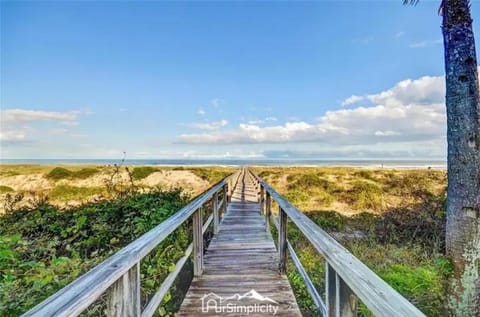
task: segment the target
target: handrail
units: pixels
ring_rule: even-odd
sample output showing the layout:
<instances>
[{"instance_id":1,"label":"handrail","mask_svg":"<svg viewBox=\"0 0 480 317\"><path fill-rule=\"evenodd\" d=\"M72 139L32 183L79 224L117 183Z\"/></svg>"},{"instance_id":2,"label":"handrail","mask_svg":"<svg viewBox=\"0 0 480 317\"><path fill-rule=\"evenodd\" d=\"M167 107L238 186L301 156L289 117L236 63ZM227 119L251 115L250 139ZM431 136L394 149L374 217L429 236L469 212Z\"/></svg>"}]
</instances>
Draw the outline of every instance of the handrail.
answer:
<instances>
[{"instance_id":1,"label":"handrail","mask_svg":"<svg viewBox=\"0 0 480 317\"><path fill-rule=\"evenodd\" d=\"M203 233L211 222L211 217L204 226L202 221L201 210L204 204L213 197L217 200L213 203L219 210L221 206L218 202L218 193L223 191L222 203L224 212L227 199L227 189L233 178L238 177L239 173L237 172L226 177L211 187L186 206L148 232L143 235L80 277L21 316L63 316L68 317L77 316L85 310L107 290L112 293L112 309L117 315L119 310L132 310L131 315L139 316L141 312L140 303L140 279L139 264L141 260L169 235L194 214L194 240L192 248L195 255L199 250L203 250ZM200 273L204 263L198 263L194 258L194 265L200 267ZM125 298L116 298L115 292L121 292ZM189 247L186 251L188 255L192 252ZM199 225L199 229L195 229L195 223ZM177 261L183 265L186 261ZM213 212L218 216L218 209ZM195 236L195 231L202 236ZM203 255L199 255L199 259L203 259ZM151 306L148 311L153 311ZM126 293L132 296L125 296Z\"/></svg>"},{"instance_id":2,"label":"handrail","mask_svg":"<svg viewBox=\"0 0 480 317\"><path fill-rule=\"evenodd\" d=\"M326 316L353 316L356 309L356 303L352 303L352 296L356 296L377 316L400 317L426 316L372 271L334 239L277 192L266 182L249 170L249 172L259 185L266 193L268 206L271 198L276 201L279 206L279 235L280 271L285 264L281 254L289 249L286 234L286 226L287 218L291 220L316 249L325 258L327 271L326 286ZM318 309L323 312L324 308L319 305ZM270 214L269 207L267 207L266 215ZM262 196L259 200L263 204L264 200ZM282 231L285 236L282 238Z\"/></svg>"}]
</instances>

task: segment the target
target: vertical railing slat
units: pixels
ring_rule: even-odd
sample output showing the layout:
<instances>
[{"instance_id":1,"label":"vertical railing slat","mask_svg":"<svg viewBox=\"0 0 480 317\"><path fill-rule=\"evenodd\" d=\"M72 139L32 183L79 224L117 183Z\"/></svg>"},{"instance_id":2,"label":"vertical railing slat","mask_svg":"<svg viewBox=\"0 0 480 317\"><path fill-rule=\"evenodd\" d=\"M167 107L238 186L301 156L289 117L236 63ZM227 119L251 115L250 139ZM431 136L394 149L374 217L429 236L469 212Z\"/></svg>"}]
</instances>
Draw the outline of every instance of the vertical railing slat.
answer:
<instances>
[{"instance_id":1,"label":"vertical railing slat","mask_svg":"<svg viewBox=\"0 0 480 317\"><path fill-rule=\"evenodd\" d=\"M326 296L325 300L327 313L327 317L335 317L336 309L336 273L334 269L325 261L325 296Z\"/></svg>"},{"instance_id":2,"label":"vertical railing slat","mask_svg":"<svg viewBox=\"0 0 480 317\"><path fill-rule=\"evenodd\" d=\"M193 220L192 224L193 228L193 251L194 273L195 276L200 276L203 271L203 236L202 231L203 221L202 219L203 207L200 207L193 215Z\"/></svg>"},{"instance_id":3,"label":"vertical railing slat","mask_svg":"<svg viewBox=\"0 0 480 317\"><path fill-rule=\"evenodd\" d=\"M219 201L218 196L218 192L216 192L213 197L213 232L214 234L218 233L219 219L219 205L218 207Z\"/></svg>"},{"instance_id":4,"label":"vertical railing slat","mask_svg":"<svg viewBox=\"0 0 480 317\"><path fill-rule=\"evenodd\" d=\"M107 306L106 315L110 317L133 317L140 316L141 311L140 294L140 264L137 263L126 273L112 285L107 293Z\"/></svg>"},{"instance_id":5,"label":"vertical railing slat","mask_svg":"<svg viewBox=\"0 0 480 317\"><path fill-rule=\"evenodd\" d=\"M266 196L265 213L265 219L266 231L270 231L269 224L271 212L271 197L269 193L267 191Z\"/></svg>"},{"instance_id":6,"label":"vertical railing slat","mask_svg":"<svg viewBox=\"0 0 480 317\"><path fill-rule=\"evenodd\" d=\"M336 278L336 306L335 304L336 310L336 317L357 317L357 299L353 292L338 274L335 274Z\"/></svg>"},{"instance_id":7,"label":"vertical railing slat","mask_svg":"<svg viewBox=\"0 0 480 317\"><path fill-rule=\"evenodd\" d=\"M264 195L265 197L265 192L263 186L259 185L260 187L260 197L259 201L260 205L260 210L262 214L263 214L265 210L264 205L265 200Z\"/></svg>"},{"instance_id":8,"label":"vertical railing slat","mask_svg":"<svg viewBox=\"0 0 480 317\"><path fill-rule=\"evenodd\" d=\"M278 245L279 251L279 271L281 274L285 274L286 272L287 247L287 214L283 211L281 207L279 207L279 217L280 221L278 237L279 237Z\"/></svg>"},{"instance_id":9,"label":"vertical railing slat","mask_svg":"<svg viewBox=\"0 0 480 317\"><path fill-rule=\"evenodd\" d=\"M226 184L223 188L223 198L222 213L222 215L223 213L222 218L225 213L226 213L227 207L228 198L227 193L227 186Z\"/></svg>"}]
</instances>

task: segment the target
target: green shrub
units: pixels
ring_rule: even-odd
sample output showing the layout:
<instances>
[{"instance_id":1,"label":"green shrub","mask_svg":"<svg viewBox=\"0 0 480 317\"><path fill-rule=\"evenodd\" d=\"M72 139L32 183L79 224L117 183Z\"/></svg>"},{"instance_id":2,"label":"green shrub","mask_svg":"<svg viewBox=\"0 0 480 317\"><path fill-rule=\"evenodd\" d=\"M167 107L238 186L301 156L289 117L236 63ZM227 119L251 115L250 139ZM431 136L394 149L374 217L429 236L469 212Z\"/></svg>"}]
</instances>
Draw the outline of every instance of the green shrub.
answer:
<instances>
[{"instance_id":1,"label":"green shrub","mask_svg":"<svg viewBox=\"0 0 480 317\"><path fill-rule=\"evenodd\" d=\"M13 189L12 188L8 186L0 185L0 194L4 194L7 193L12 192L15 190Z\"/></svg>"},{"instance_id":2,"label":"green shrub","mask_svg":"<svg viewBox=\"0 0 480 317\"><path fill-rule=\"evenodd\" d=\"M83 273L90 269L118 250L166 219L185 205L188 199L180 190L171 190L132 195L115 201L90 204L66 210L59 210L53 206L44 204L34 209L21 209L0 217L0 310L3 316L18 316L51 295ZM155 292L170 270L172 265L182 256L191 239L187 222L168 237L142 261L141 267L142 279L142 298L149 296ZM173 307L178 305L179 297L172 296L161 305L168 311L172 311ZM87 313L86 315L102 315L100 307L91 307L92 312L99 308L97 313ZM171 292L175 293L176 285Z\"/></svg>"},{"instance_id":3,"label":"green shrub","mask_svg":"<svg viewBox=\"0 0 480 317\"><path fill-rule=\"evenodd\" d=\"M53 169L46 175L47 177L48 178L53 180L56 181L63 179L67 179L72 177L73 176L73 172L67 169L60 167L56 167Z\"/></svg>"},{"instance_id":4,"label":"green shrub","mask_svg":"<svg viewBox=\"0 0 480 317\"><path fill-rule=\"evenodd\" d=\"M297 190L293 190L288 192L283 196L288 200L288 201L294 205L298 205L309 200L310 199L310 195L305 191Z\"/></svg>"},{"instance_id":5,"label":"green shrub","mask_svg":"<svg viewBox=\"0 0 480 317\"><path fill-rule=\"evenodd\" d=\"M348 191L344 197L344 199L346 198L347 202L351 204L354 209L359 210L370 210L379 211L383 209L384 205L383 190L379 186L374 183L367 181L355 181L353 184L352 189Z\"/></svg>"},{"instance_id":6,"label":"green shrub","mask_svg":"<svg viewBox=\"0 0 480 317\"><path fill-rule=\"evenodd\" d=\"M336 184L321 177L315 174L303 174L299 175L291 174L286 177L288 182L287 187L288 190L302 190L310 192L318 192L319 190L324 191L328 193L334 193L338 188Z\"/></svg>"},{"instance_id":7,"label":"green shrub","mask_svg":"<svg viewBox=\"0 0 480 317\"><path fill-rule=\"evenodd\" d=\"M311 220L315 222L318 226L325 230L333 230L337 231L344 230L347 223L347 217L340 214L334 211L314 211L316 212L311 212L307 214Z\"/></svg>"},{"instance_id":8,"label":"green shrub","mask_svg":"<svg viewBox=\"0 0 480 317\"><path fill-rule=\"evenodd\" d=\"M48 197L54 200L60 200L64 201L75 200L81 200L92 196L98 194L104 194L106 189L99 187L81 187L66 185L57 185L53 190L49 192Z\"/></svg>"},{"instance_id":9,"label":"green shrub","mask_svg":"<svg viewBox=\"0 0 480 317\"><path fill-rule=\"evenodd\" d=\"M158 169L153 167L147 166L140 166L142 167L137 167L133 168L132 172L132 176L134 180L139 180L143 179L147 177L151 174L158 171Z\"/></svg>"},{"instance_id":10,"label":"green shrub","mask_svg":"<svg viewBox=\"0 0 480 317\"><path fill-rule=\"evenodd\" d=\"M231 172L230 170L221 170L217 168L191 168L190 171L202 179L209 182L211 184L216 183L232 173Z\"/></svg>"},{"instance_id":11,"label":"green shrub","mask_svg":"<svg viewBox=\"0 0 480 317\"><path fill-rule=\"evenodd\" d=\"M362 169L362 170L355 171L353 174L354 176L367 179L370 180L374 180L376 179L373 171L369 170Z\"/></svg>"},{"instance_id":12,"label":"green shrub","mask_svg":"<svg viewBox=\"0 0 480 317\"><path fill-rule=\"evenodd\" d=\"M90 177L100 172L98 169L92 168L83 168L77 171L72 171L62 167L56 167L50 171L46 176L46 177L55 181L61 180L64 179L74 179L76 178L81 179L85 179Z\"/></svg>"},{"instance_id":13,"label":"green shrub","mask_svg":"<svg viewBox=\"0 0 480 317\"><path fill-rule=\"evenodd\" d=\"M94 168L82 168L81 170L74 172L73 173L73 177L76 178L82 179L86 179L100 172L98 169Z\"/></svg>"}]
</instances>

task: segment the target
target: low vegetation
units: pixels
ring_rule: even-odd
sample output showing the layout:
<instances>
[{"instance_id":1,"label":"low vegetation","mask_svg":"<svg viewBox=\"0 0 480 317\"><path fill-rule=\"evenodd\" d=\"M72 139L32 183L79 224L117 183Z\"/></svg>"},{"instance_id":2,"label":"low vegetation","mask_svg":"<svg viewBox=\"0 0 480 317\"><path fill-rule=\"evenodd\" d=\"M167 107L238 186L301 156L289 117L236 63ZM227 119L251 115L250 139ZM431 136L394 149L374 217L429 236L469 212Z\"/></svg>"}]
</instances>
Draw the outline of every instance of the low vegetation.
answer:
<instances>
[{"instance_id":1,"label":"low vegetation","mask_svg":"<svg viewBox=\"0 0 480 317\"><path fill-rule=\"evenodd\" d=\"M9 193L14 191L11 187L2 185L0 185L0 194L2 194Z\"/></svg>"},{"instance_id":2,"label":"low vegetation","mask_svg":"<svg viewBox=\"0 0 480 317\"><path fill-rule=\"evenodd\" d=\"M205 180L212 184L217 182L221 180L232 173L234 170L231 168L223 168L217 167L213 168L207 167L194 167L187 170L189 170L197 176L204 180Z\"/></svg>"},{"instance_id":3,"label":"low vegetation","mask_svg":"<svg viewBox=\"0 0 480 317\"><path fill-rule=\"evenodd\" d=\"M373 170L346 168L263 168L255 170L276 189L307 214L315 223L328 232L382 278L429 316L446 316L446 282L451 273L451 265L444 255L445 195L445 172L432 170ZM84 201L83 205L60 210L45 199L37 199L26 208L12 204L11 212L0 217L0 311L6 316L16 316L33 306L165 219L183 206L189 200L180 189L164 191L157 189L144 193L128 191L111 201L89 202L85 197L105 195L106 187L85 187L59 181L49 192L49 199L67 202L73 200ZM142 302L146 301L159 286L175 261L181 256L191 237L188 228L182 227L142 262ZM288 236L298 253L300 259L321 293L324 289L324 261L294 226L290 223ZM232 171L226 168L178 167L168 168L136 167L130 169L138 182L152 173L165 169L169 171L187 170L213 185ZM307 316L316 316L315 309L301 278L289 262L288 275L303 313ZM181 294L188 285L188 281L179 281L162 305L161 315L173 314L182 298ZM82 168L50 169L46 172L61 180L79 178L94 171L81 172ZM89 315L101 315L103 306L99 303L89 311ZM3 185L0 189L6 195L11 195L13 189ZM372 315L362 304L360 309L362 317ZM1 173L11 172L0 169Z\"/></svg>"},{"instance_id":4,"label":"low vegetation","mask_svg":"<svg viewBox=\"0 0 480 317\"><path fill-rule=\"evenodd\" d=\"M134 167L132 171L132 176L134 180L139 180L143 179L147 177L151 174L158 171L158 169L154 167L146 166L142 166L140 167Z\"/></svg>"},{"instance_id":5,"label":"low vegetation","mask_svg":"<svg viewBox=\"0 0 480 317\"><path fill-rule=\"evenodd\" d=\"M445 175L444 171L422 170L414 171L370 170L339 168L266 168L257 170L262 177L270 182L294 204L307 210L306 214L318 225L329 233L383 279L420 309L428 316L449 316L446 309L447 295L447 281L452 271L452 266L445 256L444 236L445 214ZM289 227L288 238L298 252L298 256L320 292L324 292L325 263L323 259L292 223ZM288 264L288 276L293 288L298 302L305 316L315 316L319 314L292 262ZM360 305L360 316L373 316L364 305Z\"/></svg>"},{"instance_id":6,"label":"low vegetation","mask_svg":"<svg viewBox=\"0 0 480 317\"><path fill-rule=\"evenodd\" d=\"M62 167L55 167L55 168L51 170L47 175L46 173L46 177L55 181L61 180L64 179L86 179L100 172L98 169L94 168L83 168L77 171L73 171Z\"/></svg>"},{"instance_id":7,"label":"low vegetation","mask_svg":"<svg viewBox=\"0 0 480 317\"><path fill-rule=\"evenodd\" d=\"M48 197L53 200L60 201L81 201L89 199L96 195L103 197L108 193L104 187L83 187L67 185L57 185L49 192Z\"/></svg>"},{"instance_id":8,"label":"low vegetation","mask_svg":"<svg viewBox=\"0 0 480 317\"><path fill-rule=\"evenodd\" d=\"M160 223L185 205L189 199L178 189L170 191L157 191L144 194L136 194L113 201L88 204L62 211L46 202L34 208L24 208L0 217L0 310L3 316L18 316L106 258L122 247ZM170 270L171 266L183 253L190 240L190 231L185 225L171 235L142 262L142 300L144 301L154 293ZM163 304L164 312L174 311L179 297L173 295L178 289L174 288ZM101 315L102 305L98 305L89 311L89 315Z\"/></svg>"}]
</instances>

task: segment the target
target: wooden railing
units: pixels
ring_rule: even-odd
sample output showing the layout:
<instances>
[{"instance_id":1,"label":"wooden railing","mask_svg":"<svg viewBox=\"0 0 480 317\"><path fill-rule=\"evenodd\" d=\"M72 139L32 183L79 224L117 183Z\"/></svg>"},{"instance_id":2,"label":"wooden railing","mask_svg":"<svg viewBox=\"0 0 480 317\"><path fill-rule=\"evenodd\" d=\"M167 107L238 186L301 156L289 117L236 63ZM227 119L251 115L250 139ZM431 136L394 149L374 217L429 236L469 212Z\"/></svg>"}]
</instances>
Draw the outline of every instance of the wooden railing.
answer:
<instances>
[{"instance_id":1,"label":"wooden railing","mask_svg":"<svg viewBox=\"0 0 480 317\"><path fill-rule=\"evenodd\" d=\"M269 226L270 220L276 225L278 233L279 267L280 273L286 273L287 253L289 253L292 261L303 280L312 299L321 315L329 317L357 317L357 298L361 300L375 316L402 317L426 316L378 276L340 244L272 188L272 187L251 171L248 175L256 186L262 211L265 215L266 230L270 230ZM300 261L294 249L287 239L287 224L290 220L310 242L319 254L324 258L326 267L325 286L325 301L320 295ZM271 211L272 199L279 205L278 217L274 217Z\"/></svg>"},{"instance_id":2,"label":"wooden railing","mask_svg":"<svg viewBox=\"0 0 480 317\"><path fill-rule=\"evenodd\" d=\"M287 271L287 252L302 279L320 314L327 317L357 317L357 297L377 316L400 317L409 317L424 316L420 311L381 279L347 250L260 178L247 169L241 169L213 186L185 207L144 235L139 238L26 313L22 316L78 316L104 294L106 295L106 316L135 316L149 317L153 315L192 253L194 275L199 276L203 270L204 234L213 221L213 232L217 234L222 212L223 214L240 177L249 177L255 184L262 212L265 216L266 230L270 231L270 221L274 222L278 232L279 270L283 275ZM157 291L142 308L141 302L140 267L141 260L146 256L169 235L187 221L192 216L193 241L187 248L183 256L176 262L175 267L165 279ZM325 288L325 300L321 296L288 240L287 233L287 221L293 222L324 259L326 267ZM203 223L203 208L210 201L213 206L212 214ZM272 213L272 199L279 207L277 218Z\"/></svg>"},{"instance_id":3,"label":"wooden railing","mask_svg":"<svg viewBox=\"0 0 480 317\"><path fill-rule=\"evenodd\" d=\"M22 316L59 316L72 317L80 314L105 293L107 298L106 316L136 316L148 317L152 316L190 256L193 252L194 275L201 275L203 270L204 233L213 221L213 232L217 233L221 213L226 211L226 206L238 181L240 171L227 177L213 186L189 204L150 231L134 241L103 262L27 312ZM170 234L191 217L193 217L192 225L193 241L187 248L184 255L177 261L174 269L165 279L157 291L142 310L141 306L140 267L141 260L146 256ZM211 200L213 204L213 212L204 223L203 218L203 206Z\"/></svg>"}]
</instances>

